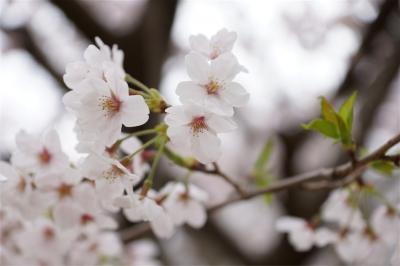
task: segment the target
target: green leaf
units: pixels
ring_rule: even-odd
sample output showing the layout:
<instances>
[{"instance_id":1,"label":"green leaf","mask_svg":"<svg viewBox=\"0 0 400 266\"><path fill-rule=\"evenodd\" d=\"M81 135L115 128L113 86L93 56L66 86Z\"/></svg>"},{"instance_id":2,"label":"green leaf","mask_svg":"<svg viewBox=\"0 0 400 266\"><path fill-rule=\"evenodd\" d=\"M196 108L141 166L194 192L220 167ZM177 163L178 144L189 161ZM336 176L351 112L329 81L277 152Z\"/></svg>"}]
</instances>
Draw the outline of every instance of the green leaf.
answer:
<instances>
[{"instance_id":1,"label":"green leaf","mask_svg":"<svg viewBox=\"0 0 400 266\"><path fill-rule=\"evenodd\" d=\"M254 165L253 171L252 174L254 178L255 184L260 188L264 188L269 186L271 182L275 178L270 172L268 168L268 163L270 159L273 149L273 143L272 139L269 139L265 144L256 161ZM266 204L270 204L272 200L272 195L269 193L265 194L264 195L264 200Z\"/></svg>"},{"instance_id":2,"label":"green leaf","mask_svg":"<svg viewBox=\"0 0 400 266\"><path fill-rule=\"evenodd\" d=\"M337 129L339 130L340 138L341 141L345 148L347 149L351 148L352 144L352 140L351 133L346 126L345 123L341 117L337 114L335 114L337 123L336 121Z\"/></svg>"},{"instance_id":3,"label":"green leaf","mask_svg":"<svg viewBox=\"0 0 400 266\"><path fill-rule=\"evenodd\" d=\"M350 97L343 103L339 110L339 115L343 120L344 121L346 126L351 133L352 129L353 117L354 104L357 97L357 91L354 91Z\"/></svg>"},{"instance_id":4,"label":"green leaf","mask_svg":"<svg viewBox=\"0 0 400 266\"><path fill-rule=\"evenodd\" d=\"M321 113L324 119L331 123L336 124L336 117L335 119L336 114L335 110L331 104L329 103L325 97L321 96L320 98L321 102Z\"/></svg>"},{"instance_id":5,"label":"green leaf","mask_svg":"<svg viewBox=\"0 0 400 266\"><path fill-rule=\"evenodd\" d=\"M271 155L273 148L273 143L272 139L269 139L264 146L255 163L254 167L253 174L255 177L263 175L267 168L267 165Z\"/></svg>"},{"instance_id":6,"label":"green leaf","mask_svg":"<svg viewBox=\"0 0 400 266\"><path fill-rule=\"evenodd\" d=\"M312 130L316 131L329 138L338 139L339 139L339 136L338 131L335 125L335 124L332 123L326 120L320 119L314 119L308 124L303 124L302 127L307 130Z\"/></svg>"},{"instance_id":7,"label":"green leaf","mask_svg":"<svg viewBox=\"0 0 400 266\"><path fill-rule=\"evenodd\" d=\"M370 165L370 167L376 171L386 175L392 175L393 171L395 167L395 165L391 162L380 160L379 160L372 162Z\"/></svg>"}]
</instances>

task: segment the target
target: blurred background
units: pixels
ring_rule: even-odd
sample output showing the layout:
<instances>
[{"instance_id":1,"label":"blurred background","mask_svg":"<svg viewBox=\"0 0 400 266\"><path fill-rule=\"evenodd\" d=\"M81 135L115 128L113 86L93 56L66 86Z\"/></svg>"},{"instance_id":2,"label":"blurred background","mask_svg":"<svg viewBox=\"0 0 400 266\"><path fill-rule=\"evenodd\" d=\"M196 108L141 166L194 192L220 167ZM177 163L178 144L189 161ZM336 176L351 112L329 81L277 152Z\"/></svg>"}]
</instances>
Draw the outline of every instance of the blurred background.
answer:
<instances>
[{"instance_id":1,"label":"blurred background","mask_svg":"<svg viewBox=\"0 0 400 266\"><path fill-rule=\"evenodd\" d=\"M184 57L189 49L188 36L201 33L210 36L222 28L238 32L238 38L233 50L241 63L249 69L249 74L241 74L238 79L251 95L249 104L237 112L236 117L241 130L223 136L223 156L219 162L222 169L247 186L252 186L254 182L249 176L254 161L267 139L273 139L274 149L270 167L274 177L282 178L301 172L337 164L347 159L331 142L302 130L300 124L319 115L318 96L325 95L337 105L354 90L360 91L356 110L355 133L357 144L371 150L400 130L400 17L399 0L315 0L311 1L277 0L226 1L210 0L135 0L128 1L84 0L0 0L0 156L7 161L14 146L14 138L17 131L24 129L32 133L38 133L49 128L56 128L61 136L64 150L76 161L82 156L74 151L76 140L73 132L74 118L64 110L61 100L67 89L62 80L66 63L82 59L83 50L98 36L107 44L117 44L125 53L124 65L126 72L152 87L159 88L170 103L178 103L174 88L179 82L188 79L184 66ZM296 254L283 236L275 232L274 221L284 213L308 218L317 211L328 191L309 193L294 189L276 196L275 200L268 204L261 198L235 204L213 214L202 230L180 229L171 240L159 241L162 262L172 265L228 265L258 264L262 265L293 264L314 265L319 264L341 264L331 248ZM210 193L212 205L222 201L232 193L231 188L218 178L195 173L192 180ZM164 179L183 176L184 172L164 161L158 177ZM399 187L389 186L382 188L395 195L400 195ZM371 174L368 178L372 180L380 178Z\"/></svg>"}]
</instances>

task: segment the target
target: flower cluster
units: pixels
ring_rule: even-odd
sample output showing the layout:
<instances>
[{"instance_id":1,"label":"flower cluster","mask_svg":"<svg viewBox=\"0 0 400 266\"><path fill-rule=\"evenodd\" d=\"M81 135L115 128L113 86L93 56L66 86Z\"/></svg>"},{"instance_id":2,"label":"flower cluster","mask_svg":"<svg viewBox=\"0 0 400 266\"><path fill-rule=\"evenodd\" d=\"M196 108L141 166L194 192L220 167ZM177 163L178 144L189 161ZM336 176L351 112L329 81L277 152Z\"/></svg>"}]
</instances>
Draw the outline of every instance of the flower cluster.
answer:
<instances>
[{"instance_id":1,"label":"flower cluster","mask_svg":"<svg viewBox=\"0 0 400 266\"><path fill-rule=\"evenodd\" d=\"M277 222L277 230L289 233L289 241L297 251L307 251L314 245L321 247L331 244L334 245L336 252L343 261L350 264L375 265L382 265L387 264L391 260L392 265L397 265L399 261L398 255L400 228L400 206L394 207L387 204L378 206L370 215L368 220L359 207L360 195L360 190L349 188L347 189L339 189L332 191L329 197L323 205L321 215L309 221L304 220L296 217L281 217ZM319 226L322 221L327 225Z\"/></svg>"},{"instance_id":2,"label":"flower cluster","mask_svg":"<svg viewBox=\"0 0 400 266\"><path fill-rule=\"evenodd\" d=\"M0 261L5 265L95 265L116 263L121 264L134 264L137 258L130 258L130 253L137 247L141 249L142 243L133 243L125 253L117 232L109 230L117 228L116 220L101 204L101 199L98 187L84 175L82 170L83 164L72 165L62 150L59 138L55 131L50 131L40 137L21 132L17 136L17 150L12 154L11 163L0 162L0 175L2 179L0 186L1 201L0 210ZM155 260L155 252L138 258L142 262Z\"/></svg>"},{"instance_id":3,"label":"flower cluster","mask_svg":"<svg viewBox=\"0 0 400 266\"><path fill-rule=\"evenodd\" d=\"M178 86L176 90L182 105L170 107L166 110L167 114L165 121L169 127L167 132L172 144L191 154L198 160L203 163L215 162L220 157L220 140L217 134L231 131L237 127L231 117L234 115L234 107L241 107L248 101L249 95L241 85L233 80L238 73L246 70L238 61L231 51L236 39L236 33L223 29L209 39L203 35L191 36L190 41L191 50L186 57L186 69L191 80L182 82Z\"/></svg>"}]
</instances>

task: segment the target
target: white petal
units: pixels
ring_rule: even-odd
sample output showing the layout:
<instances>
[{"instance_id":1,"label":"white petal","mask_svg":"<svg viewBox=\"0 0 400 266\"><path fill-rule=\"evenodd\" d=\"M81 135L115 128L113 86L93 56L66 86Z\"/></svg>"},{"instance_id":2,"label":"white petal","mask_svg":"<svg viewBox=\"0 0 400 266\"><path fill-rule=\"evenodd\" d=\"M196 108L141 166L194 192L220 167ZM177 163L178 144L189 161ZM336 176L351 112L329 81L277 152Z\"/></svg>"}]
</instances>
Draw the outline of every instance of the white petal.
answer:
<instances>
[{"instance_id":1,"label":"white petal","mask_svg":"<svg viewBox=\"0 0 400 266\"><path fill-rule=\"evenodd\" d=\"M205 99L205 100L204 104L206 109L219 115L228 116L232 116L234 113L233 107L217 95L208 95Z\"/></svg>"},{"instance_id":2,"label":"white petal","mask_svg":"<svg viewBox=\"0 0 400 266\"><path fill-rule=\"evenodd\" d=\"M184 106L173 106L166 109L167 116L165 118L165 122L170 126L180 126L185 125L191 122L192 118L192 117L188 115L183 107Z\"/></svg>"},{"instance_id":3,"label":"white petal","mask_svg":"<svg viewBox=\"0 0 400 266\"><path fill-rule=\"evenodd\" d=\"M211 75L218 80L223 81L230 81L239 73L241 69L239 64L235 56L230 53L226 53L221 55L217 58L211 62Z\"/></svg>"},{"instance_id":4,"label":"white petal","mask_svg":"<svg viewBox=\"0 0 400 266\"><path fill-rule=\"evenodd\" d=\"M313 232L310 230L297 230L299 231L290 232L289 235L289 241L294 247L297 251L306 251L310 249L312 247L313 243Z\"/></svg>"},{"instance_id":5,"label":"white petal","mask_svg":"<svg viewBox=\"0 0 400 266\"><path fill-rule=\"evenodd\" d=\"M237 128L237 126L235 122L231 119L227 117L224 117L216 115L211 115L206 121L207 125L215 132L218 133L222 133L231 131Z\"/></svg>"},{"instance_id":6,"label":"white petal","mask_svg":"<svg viewBox=\"0 0 400 266\"><path fill-rule=\"evenodd\" d=\"M188 204L186 212L186 217L187 223L191 226L195 228L201 228L205 223L207 219L207 216L206 211L204 206L199 203L192 200L191 202L190 200L190 204Z\"/></svg>"},{"instance_id":7,"label":"white petal","mask_svg":"<svg viewBox=\"0 0 400 266\"><path fill-rule=\"evenodd\" d=\"M239 83L235 82L228 82L225 85L223 90L221 90L220 94L223 99L230 104L236 107L240 107L244 105L248 102L249 98L249 95L243 87Z\"/></svg>"},{"instance_id":8,"label":"white petal","mask_svg":"<svg viewBox=\"0 0 400 266\"><path fill-rule=\"evenodd\" d=\"M150 113L149 109L142 96L136 95L132 96L130 96L126 99L125 99L122 105L122 123L126 126L130 127L137 126L141 125L147 122L149 118L149 113Z\"/></svg>"},{"instance_id":9,"label":"white petal","mask_svg":"<svg viewBox=\"0 0 400 266\"><path fill-rule=\"evenodd\" d=\"M284 216L284 217L279 218L276 223L276 227L277 231L282 232L289 232L293 230L297 230L300 228L301 228L305 227L306 223L303 219L295 217L288 216Z\"/></svg>"},{"instance_id":10,"label":"white petal","mask_svg":"<svg viewBox=\"0 0 400 266\"><path fill-rule=\"evenodd\" d=\"M179 97L179 98L182 103L186 103L192 101L197 102L201 102L207 94L206 90L204 88L197 84L193 82L189 81L185 82L183 82L179 83L177 89L176 88L176 93Z\"/></svg>"},{"instance_id":11,"label":"white petal","mask_svg":"<svg viewBox=\"0 0 400 266\"><path fill-rule=\"evenodd\" d=\"M71 228L79 225L80 218L81 212L79 208L75 204L66 202L61 202L53 208L52 213L52 215L56 224L60 226L62 228Z\"/></svg>"},{"instance_id":12,"label":"white petal","mask_svg":"<svg viewBox=\"0 0 400 266\"><path fill-rule=\"evenodd\" d=\"M220 147L220 139L214 134L208 131L205 131L193 137L192 142L192 150L193 154L197 160L204 164L205 164L217 161L220 156L221 152Z\"/></svg>"},{"instance_id":13,"label":"white petal","mask_svg":"<svg viewBox=\"0 0 400 266\"><path fill-rule=\"evenodd\" d=\"M211 41L212 46L214 46L218 47L221 51L222 53L225 52L232 50L235 40L236 42L237 34L234 32L230 32L225 29L223 29L219 31L215 35L211 37Z\"/></svg>"},{"instance_id":14,"label":"white petal","mask_svg":"<svg viewBox=\"0 0 400 266\"><path fill-rule=\"evenodd\" d=\"M189 41L191 49L202 54L206 56L208 56L210 52L210 48L209 41L206 36L205 36L201 34L197 35L193 35L189 37Z\"/></svg>"},{"instance_id":15,"label":"white petal","mask_svg":"<svg viewBox=\"0 0 400 266\"><path fill-rule=\"evenodd\" d=\"M195 53L189 53L186 57L185 59L187 71L190 78L194 81L200 84L205 84L208 82L209 74L209 69L210 67L207 61L207 59L199 54Z\"/></svg>"},{"instance_id":16,"label":"white petal","mask_svg":"<svg viewBox=\"0 0 400 266\"><path fill-rule=\"evenodd\" d=\"M315 235L315 242L318 247L322 247L336 242L338 238L338 235L334 232L331 230L327 228L320 228L316 230Z\"/></svg>"}]
</instances>

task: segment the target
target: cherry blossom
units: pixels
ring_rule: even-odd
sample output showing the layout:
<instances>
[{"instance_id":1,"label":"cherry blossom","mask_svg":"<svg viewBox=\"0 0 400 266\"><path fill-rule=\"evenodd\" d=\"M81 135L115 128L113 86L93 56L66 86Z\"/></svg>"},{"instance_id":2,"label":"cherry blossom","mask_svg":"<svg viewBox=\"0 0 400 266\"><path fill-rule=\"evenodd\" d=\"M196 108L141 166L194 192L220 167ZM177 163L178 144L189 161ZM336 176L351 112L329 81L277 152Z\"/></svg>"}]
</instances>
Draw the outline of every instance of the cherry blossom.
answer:
<instances>
[{"instance_id":1,"label":"cherry blossom","mask_svg":"<svg viewBox=\"0 0 400 266\"><path fill-rule=\"evenodd\" d=\"M129 221L133 222L146 221L150 222L151 227L153 231L158 237L163 238L167 238L171 237L174 231L174 226L173 222L167 213L165 209L161 206L152 198L148 195L144 196L128 191L128 195L120 197L115 200L115 204L123 208L123 212L125 216ZM150 190L147 194L156 194Z\"/></svg>"},{"instance_id":2,"label":"cherry blossom","mask_svg":"<svg viewBox=\"0 0 400 266\"><path fill-rule=\"evenodd\" d=\"M222 29L219 31L209 39L202 34L194 35L189 37L190 46L192 50L201 54L211 60L215 59L219 56L223 54L231 51L235 42L237 38L237 34L235 32L231 32L226 29Z\"/></svg>"},{"instance_id":3,"label":"cherry blossom","mask_svg":"<svg viewBox=\"0 0 400 266\"><path fill-rule=\"evenodd\" d=\"M146 239L135 241L128 245L125 259L127 265L132 266L136 265L157 266L161 265L160 261L157 260L156 257L159 253L159 250L156 244L153 241Z\"/></svg>"},{"instance_id":4,"label":"cherry blossom","mask_svg":"<svg viewBox=\"0 0 400 266\"><path fill-rule=\"evenodd\" d=\"M374 211L371 218L371 224L378 236L383 239L388 245L396 243L396 241L400 241L400 215L397 210L393 208L389 208L384 205L382 205L377 208Z\"/></svg>"},{"instance_id":5,"label":"cherry blossom","mask_svg":"<svg viewBox=\"0 0 400 266\"><path fill-rule=\"evenodd\" d=\"M97 197L102 205L106 210L115 212L120 209L113 204L115 198L122 196L126 190L130 190L136 182L140 180L141 177L131 172L134 159L127 159L123 161L124 165L117 160L109 157L105 154L100 155L92 152L85 160L82 164L82 174L87 178L94 181Z\"/></svg>"},{"instance_id":6,"label":"cherry blossom","mask_svg":"<svg viewBox=\"0 0 400 266\"><path fill-rule=\"evenodd\" d=\"M53 207L52 213L55 223L62 228L67 228L83 226L94 222L100 228L105 228L114 229L117 227L117 223L103 211L98 203L94 188L90 183L81 183L80 185L70 188L66 188L69 190L67 195L63 195L62 200Z\"/></svg>"},{"instance_id":7,"label":"cherry blossom","mask_svg":"<svg viewBox=\"0 0 400 266\"><path fill-rule=\"evenodd\" d=\"M166 209L176 226L180 226L186 223L195 228L200 228L205 224L207 217L206 209L204 204L207 200L207 195L204 191L197 187L189 183L186 188L182 183L168 183L160 192L161 195L166 194L166 198L162 204Z\"/></svg>"},{"instance_id":8,"label":"cherry blossom","mask_svg":"<svg viewBox=\"0 0 400 266\"><path fill-rule=\"evenodd\" d=\"M198 160L203 163L208 163L216 161L220 155L220 140L217 135L219 133L223 133L231 131L236 128L236 124L229 118L216 115L208 111L203 107L195 105L184 105L180 106L175 106L171 107L166 110L167 114L165 121L168 126L167 134L170 139L172 144L189 152Z\"/></svg>"},{"instance_id":9,"label":"cherry blossom","mask_svg":"<svg viewBox=\"0 0 400 266\"><path fill-rule=\"evenodd\" d=\"M123 68L123 59L124 55L122 51L115 45L111 48L103 43L100 38L96 37L95 41L98 47L92 44L90 44L84 53L84 57L85 61L80 61L71 63L66 66L66 73L63 78L66 85L71 89L79 89L83 84L86 79L91 78L95 78L102 79L104 76L105 69L109 68L113 68L117 74L117 76L123 79L125 75Z\"/></svg>"},{"instance_id":10,"label":"cherry blossom","mask_svg":"<svg viewBox=\"0 0 400 266\"><path fill-rule=\"evenodd\" d=\"M29 134L24 131L19 132L16 137L17 150L13 153L11 158L12 164L25 171L28 173L43 174L50 173L50 174L62 172L68 165L68 157L63 153L58 135L55 130L50 130L41 137Z\"/></svg>"},{"instance_id":11,"label":"cherry blossom","mask_svg":"<svg viewBox=\"0 0 400 266\"><path fill-rule=\"evenodd\" d=\"M361 230L365 227L365 223L363 219L360 211L357 206L355 206L352 200L351 195L348 190L343 189L339 189L332 192L331 193L322 208L322 216L324 220L332 222L337 222L341 226L345 228L349 227L355 229Z\"/></svg>"},{"instance_id":12,"label":"cherry blossom","mask_svg":"<svg viewBox=\"0 0 400 266\"><path fill-rule=\"evenodd\" d=\"M77 128L78 138L84 142L90 142L97 146L97 150L105 147L101 145L110 146L120 137L122 125L130 127L138 126L143 124L149 119L149 109L142 96L136 95L129 95L129 89L126 82L118 77L115 71L110 70L105 72L104 79L91 78L87 80L79 91L71 91L64 96L63 100L66 107L74 113L77 117Z\"/></svg>"},{"instance_id":13,"label":"cherry blossom","mask_svg":"<svg viewBox=\"0 0 400 266\"><path fill-rule=\"evenodd\" d=\"M179 83L176 92L179 98L182 103L189 103L191 102L203 105L207 109L221 115L232 116L234 112L233 107L240 107L247 103L249 96L245 89L238 83L231 80L243 69L238 63L236 58L231 54L225 54L220 56L208 64L207 59L196 53L191 53L186 56L186 65L188 74L192 81L187 81Z\"/></svg>"},{"instance_id":14,"label":"cherry blossom","mask_svg":"<svg viewBox=\"0 0 400 266\"><path fill-rule=\"evenodd\" d=\"M285 216L278 219L276 227L279 232L287 232L289 235L289 241L294 247L298 251L307 251L314 245L321 247L331 243L335 242L336 238L336 234L328 228L314 228L314 225L300 218L287 216Z\"/></svg>"},{"instance_id":15,"label":"cherry blossom","mask_svg":"<svg viewBox=\"0 0 400 266\"><path fill-rule=\"evenodd\" d=\"M343 237L339 238L335 245L335 249L341 259L347 263L351 264L374 265L382 265L387 257L387 248L384 244L378 237L373 234L362 231L360 232L354 232L346 233Z\"/></svg>"}]
</instances>

